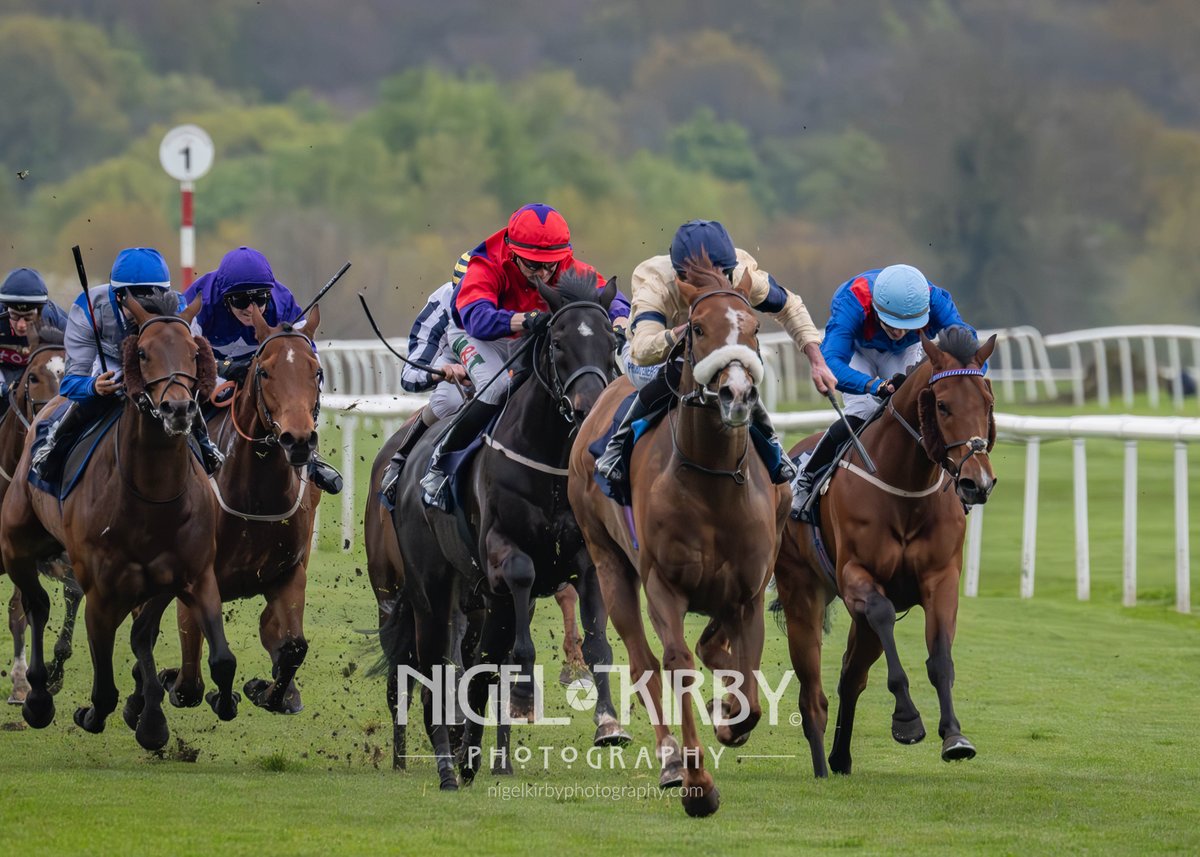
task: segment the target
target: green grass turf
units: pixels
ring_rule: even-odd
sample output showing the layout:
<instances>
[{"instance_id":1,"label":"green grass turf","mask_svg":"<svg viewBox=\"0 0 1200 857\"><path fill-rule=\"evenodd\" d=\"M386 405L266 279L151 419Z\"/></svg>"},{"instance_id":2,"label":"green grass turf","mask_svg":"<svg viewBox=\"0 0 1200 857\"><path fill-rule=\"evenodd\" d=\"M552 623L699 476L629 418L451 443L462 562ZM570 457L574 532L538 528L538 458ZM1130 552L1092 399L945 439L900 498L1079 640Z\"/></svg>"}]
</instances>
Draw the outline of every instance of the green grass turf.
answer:
<instances>
[{"instance_id":1,"label":"green grass turf","mask_svg":"<svg viewBox=\"0 0 1200 857\"><path fill-rule=\"evenodd\" d=\"M761 725L741 751L727 750L715 775L724 803L712 819L689 820L675 799L655 796L656 772L633 768L637 748L652 746L652 732L640 707L633 715L626 771L566 764L559 751L589 746L592 727L586 714L570 712L556 683L547 689L549 715L574 715L571 726L514 726L514 745L555 747L546 771L540 755L512 778L483 777L467 792L440 794L431 761L415 760L406 774L390 771L390 732L382 679L365 676L375 641L357 632L376 624L360 543L349 555L336 551L338 507L326 498L324 547L311 564L307 627L312 649L300 677L307 710L287 719L244 706L233 723L219 723L208 708L167 711L173 739L161 760L139 749L117 713L102 736L84 734L69 717L88 697L90 676L81 621L56 721L43 732L24 728L17 707L0 707L0 816L7 853L362 853L598 851L616 853L707 853L735 848L771 853L1196 853L1200 848L1194 808L1200 804L1200 753L1195 742L1200 621L1173 612L1173 541L1169 444L1142 444L1138 608L1120 608L1121 445L1090 441L1088 446L1092 510L1093 602L1075 602L1069 443L1044 445L1035 598L1018 599L1023 449L1003 444L995 459L1001 482L986 512L980 598L963 600L955 650L957 715L981 754L971 762L946 765L938 757L936 696L925 678L922 616L916 609L897 626L900 651L931 738L912 748L890 740L891 699L878 664L858 710L853 777L814 781L800 727L791 725L796 686L787 689L777 726ZM266 671L266 657L257 644L257 602L229 604L227 628L239 659L239 683ZM535 618L535 640L548 677L557 676L561 630L556 605L544 601ZM824 651L824 682L836 714L836 677L848 620L839 607ZM774 682L788 666L784 636L769 622L763 669ZM178 648L169 619L158 652L160 666L173 665ZM127 693L132 656L124 644L117 651L118 685ZM505 800L496 785L561 790ZM429 752L419 729L410 729L410 752ZM633 788L617 800L582 789ZM736 754L796 754L794 759L737 759ZM360 431L362 458L380 441ZM694 617L687 626L694 641L702 624ZM623 646L612 636L618 662L625 662Z\"/></svg>"}]
</instances>

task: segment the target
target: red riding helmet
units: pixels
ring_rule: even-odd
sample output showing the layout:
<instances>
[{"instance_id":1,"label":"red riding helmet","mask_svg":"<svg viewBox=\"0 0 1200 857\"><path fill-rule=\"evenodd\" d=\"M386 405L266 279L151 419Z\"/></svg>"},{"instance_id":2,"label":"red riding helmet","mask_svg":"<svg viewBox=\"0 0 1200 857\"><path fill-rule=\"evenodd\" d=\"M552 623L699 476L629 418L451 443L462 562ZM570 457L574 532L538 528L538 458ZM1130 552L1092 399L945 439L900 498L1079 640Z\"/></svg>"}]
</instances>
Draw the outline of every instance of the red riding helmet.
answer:
<instances>
[{"instance_id":1,"label":"red riding helmet","mask_svg":"<svg viewBox=\"0 0 1200 857\"><path fill-rule=\"evenodd\" d=\"M508 222L506 240L515 255L537 262L559 262L571 255L570 232L567 222L556 209L541 203L524 205L515 211Z\"/></svg>"}]
</instances>

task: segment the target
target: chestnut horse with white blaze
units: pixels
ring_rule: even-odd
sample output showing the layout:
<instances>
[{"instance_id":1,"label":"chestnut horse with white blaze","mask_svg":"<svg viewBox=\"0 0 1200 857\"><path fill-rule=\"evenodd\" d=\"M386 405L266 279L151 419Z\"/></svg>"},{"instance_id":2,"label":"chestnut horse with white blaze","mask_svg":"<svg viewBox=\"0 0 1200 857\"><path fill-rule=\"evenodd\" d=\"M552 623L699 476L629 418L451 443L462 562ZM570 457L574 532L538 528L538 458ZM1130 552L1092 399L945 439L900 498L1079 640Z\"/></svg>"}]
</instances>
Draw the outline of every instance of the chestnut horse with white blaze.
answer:
<instances>
[{"instance_id":1,"label":"chestnut horse with white blaze","mask_svg":"<svg viewBox=\"0 0 1200 857\"><path fill-rule=\"evenodd\" d=\"M889 399L884 412L862 430L862 443L878 467L873 476L862 469L862 460L851 453L837 465L819 505L819 531L826 553L822 556L808 523L789 521L775 571L780 604L786 617L791 661L800 681L800 711L816 777L827 776L823 745L829 705L821 687L820 660L825 605L840 595L852 618L838 689L840 704L829 766L836 773L851 773L850 745L857 699L866 687L869 668L883 653L887 663L887 686L896 698L891 731L896 742L913 745L925 737L925 728L909 693L909 681L899 659L894 633L897 612L920 604L925 614L928 677L938 693L943 757L945 761L971 759L977 750L962 733L951 699L954 671L951 649L955 634L965 521L964 506L985 503L996 482L988 454L995 440L992 391L982 368L994 349L995 335L981 347L968 327L946 328L937 345L920 336L927 357ZM808 438L793 450L793 455L815 445L820 435Z\"/></svg>"},{"instance_id":2,"label":"chestnut horse with white blaze","mask_svg":"<svg viewBox=\"0 0 1200 857\"><path fill-rule=\"evenodd\" d=\"M685 277L676 284L690 305L680 381L681 403L636 443L631 460L632 527L623 508L602 493L593 477L594 460L587 448L608 430L618 406L634 388L626 378L610 384L583 425L572 449L568 486L571 502L598 574L609 615L627 648L632 680L645 682L644 703L650 708L662 765L661 786L684 785L683 806L691 816L709 815L719 808L719 793L705 768L691 701L672 671L696 668L684 631L684 616L691 611L711 617L695 648L707 668L740 674L746 708L732 692L723 697L716 737L723 745L740 746L761 717L756 676L764 644L763 599L791 501L787 485L772 485L766 464L754 451L749 426L763 372L757 341L758 324L749 302L749 276L735 287L706 261L689 260ZM683 753L663 718L661 668L666 670L682 715ZM639 593L644 588L651 620L664 648L661 666L651 649L643 626Z\"/></svg>"}]
</instances>

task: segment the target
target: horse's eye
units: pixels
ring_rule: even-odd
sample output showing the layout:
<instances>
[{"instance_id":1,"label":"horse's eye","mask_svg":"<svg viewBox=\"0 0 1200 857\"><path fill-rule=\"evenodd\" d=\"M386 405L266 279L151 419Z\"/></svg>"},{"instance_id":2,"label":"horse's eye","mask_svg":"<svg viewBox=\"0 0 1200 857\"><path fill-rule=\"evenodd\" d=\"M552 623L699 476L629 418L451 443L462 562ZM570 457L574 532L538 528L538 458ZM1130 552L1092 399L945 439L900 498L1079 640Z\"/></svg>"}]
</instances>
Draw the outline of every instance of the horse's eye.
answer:
<instances>
[{"instance_id":1,"label":"horse's eye","mask_svg":"<svg viewBox=\"0 0 1200 857\"><path fill-rule=\"evenodd\" d=\"M269 378L268 371L260 367L258 370L258 376L265 379Z\"/></svg>"},{"instance_id":2,"label":"horse's eye","mask_svg":"<svg viewBox=\"0 0 1200 857\"><path fill-rule=\"evenodd\" d=\"M950 413L948 408L944 402L938 399L937 404L937 408L939 412L949 417Z\"/></svg>"},{"instance_id":3,"label":"horse's eye","mask_svg":"<svg viewBox=\"0 0 1200 857\"><path fill-rule=\"evenodd\" d=\"M693 335L697 337L701 337L704 335L702 327L695 323L692 327L692 331Z\"/></svg>"},{"instance_id":4,"label":"horse's eye","mask_svg":"<svg viewBox=\"0 0 1200 857\"><path fill-rule=\"evenodd\" d=\"M143 348L138 348L137 355L140 360L147 360L147 354Z\"/></svg>"}]
</instances>

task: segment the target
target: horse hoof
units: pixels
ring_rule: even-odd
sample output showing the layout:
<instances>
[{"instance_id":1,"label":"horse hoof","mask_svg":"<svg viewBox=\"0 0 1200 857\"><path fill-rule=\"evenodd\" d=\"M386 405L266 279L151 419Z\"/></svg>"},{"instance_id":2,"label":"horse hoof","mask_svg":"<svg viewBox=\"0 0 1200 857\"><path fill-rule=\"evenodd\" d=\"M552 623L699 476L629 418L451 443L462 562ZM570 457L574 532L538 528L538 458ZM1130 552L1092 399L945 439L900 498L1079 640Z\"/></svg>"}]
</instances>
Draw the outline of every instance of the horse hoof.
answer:
<instances>
[{"instance_id":1,"label":"horse hoof","mask_svg":"<svg viewBox=\"0 0 1200 857\"><path fill-rule=\"evenodd\" d=\"M46 688L51 695L57 695L61 690L64 684L65 672L64 665L57 659L48 667L48 672Z\"/></svg>"},{"instance_id":2,"label":"horse hoof","mask_svg":"<svg viewBox=\"0 0 1200 857\"><path fill-rule=\"evenodd\" d=\"M299 691L292 684L280 698L276 699L277 689L275 682L269 682L259 677L246 682L243 689L247 699L257 706L273 713L289 715L296 714L303 710L303 705L301 701Z\"/></svg>"},{"instance_id":3,"label":"horse hoof","mask_svg":"<svg viewBox=\"0 0 1200 857\"><path fill-rule=\"evenodd\" d=\"M130 729L136 732L138 728L138 722L144 708L145 701L143 696L136 694L128 697L123 707L122 714L123 720Z\"/></svg>"},{"instance_id":4,"label":"horse hoof","mask_svg":"<svg viewBox=\"0 0 1200 857\"><path fill-rule=\"evenodd\" d=\"M940 758L947 762L968 760L974 758L976 754L976 749L966 737L961 735L951 735L944 739Z\"/></svg>"},{"instance_id":5,"label":"horse hoof","mask_svg":"<svg viewBox=\"0 0 1200 857\"><path fill-rule=\"evenodd\" d=\"M681 800L685 812L691 817L705 817L713 814L718 810L720 802L720 796L718 788L714 785L709 791L698 796L682 795Z\"/></svg>"},{"instance_id":6,"label":"horse hoof","mask_svg":"<svg viewBox=\"0 0 1200 857\"><path fill-rule=\"evenodd\" d=\"M522 721L533 723L535 719L535 709L533 697L531 696L525 699L513 694L510 698L509 713L510 711L510 719L515 722Z\"/></svg>"},{"instance_id":7,"label":"horse hoof","mask_svg":"<svg viewBox=\"0 0 1200 857\"><path fill-rule=\"evenodd\" d=\"M836 774L848 776L851 774L852 762L848 755L845 759L832 755L829 758L829 767L832 772Z\"/></svg>"},{"instance_id":8,"label":"horse hoof","mask_svg":"<svg viewBox=\"0 0 1200 857\"><path fill-rule=\"evenodd\" d=\"M668 789L678 787L683 784L683 765L681 761L670 761L661 771L659 784L661 789Z\"/></svg>"},{"instance_id":9,"label":"horse hoof","mask_svg":"<svg viewBox=\"0 0 1200 857\"><path fill-rule=\"evenodd\" d=\"M497 765L492 767L491 772L493 776L513 776L514 771L510 763L506 763L503 765Z\"/></svg>"},{"instance_id":10,"label":"horse hoof","mask_svg":"<svg viewBox=\"0 0 1200 857\"><path fill-rule=\"evenodd\" d=\"M910 721L900 721L894 718L892 722L892 734L895 741L902 744L909 745L917 744L927 736L920 716Z\"/></svg>"},{"instance_id":11,"label":"horse hoof","mask_svg":"<svg viewBox=\"0 0 1200 857\"><path fill-rule=\"evenodd\" d=\"M440 782L439 789L442 791L455 791L459 790L459 784L456 777L452 771L445 771L440 773ZM468 779L466 782L469 783Z\"/></svg>"},{"instance_id":12,"label":"horse hoof","mask_svg":"<svg viewBox=\"0 0 1200 857\"><path fill-rule=\"evenodd\" d=\"M53 697L48 694L42 696L31 690L23 702L22 714L24 719L29 726L38 729L44 728L50 724L54 717L55 709Z\"/></svg>"},{"instance_id":13,"label":"horse hoof","mask_svg":"<svg viewBox=\"0 0 1200 857\"><path fill-rule=\"evenodd\" d=\"M565 687L569 687L572 683L578 681L585 685L590 685L594 683L592 675L587 668L566 662L562 666L558 680L560 684Z\"/></svg>"},{"instance_id":14,"label":"horse hoof","mask_svg":"<svg viewBox=\"0 0 1200 857\"><path fill-rule=\"evenodd\" d=\"M171 705L177 708L190 708L199 706L204 700L204 686L202 681L190 686L182 685L179 680L180 669L174 668L159 671L158 678L167 694Z\"/></svg>"},{"instance_id":15,"label":"horse hoof","mask_svg":"<svg viewBox=\"0 0 1200 857\"><path fill-rule=\"evenodd\" d=\"M135 737L139 745L147 751L156 751L162 749L167 743L169 739L169 731L166 719L161 709L151 709L143 712L138 721L135 733Z\"/></svg>"},{"instance_id":16,"label":"horse hoof","mask_svg":"<svg viewBox=\"0 0 1200 857\"><path fill-rule=\"evenodd\" d=\"M603 723L598 726L595 733L593 742L595 747L623 747L629 745L632 741L632 736L621 727L619 723L614 720Z\"/></svg>"},{"instance_id":17,"label":"horse hoof","mask_svg":"<svg viewBox=\"0 0 1200 857\"><path fill-rule=\"evenodd\" d=\"M78 707L74 714L74 721L81 729L92 734L99 734L103 732L105 727L105 723L104 719L97 717L94 707Z\"/></svg>"},{"instance_id":18,"label":"horse hoof","mask_svg":"<svg viewBox=\"0 0 1200 857\"><path fill-rule=\"evenodd\" d=\"M223 701L219 691L214 690L205 695L205 699L221 721L232 721L237 715L237 709L241 696L235 692L230 693L228 701Z\"/></svg>"},{"instance_id":19,"label":"horse hoof","mask_svg":"<svg viewBox=\"0 0 1200 857\"><path fill-rule=\"evenodd\" d=\"M727 726L721 726L714 729L715 735L719 743L727 747L731 747L735 748L740 747L747 743L750 735L749 731L735 734L731 728Z\"/></svg>"}]
</instances>

